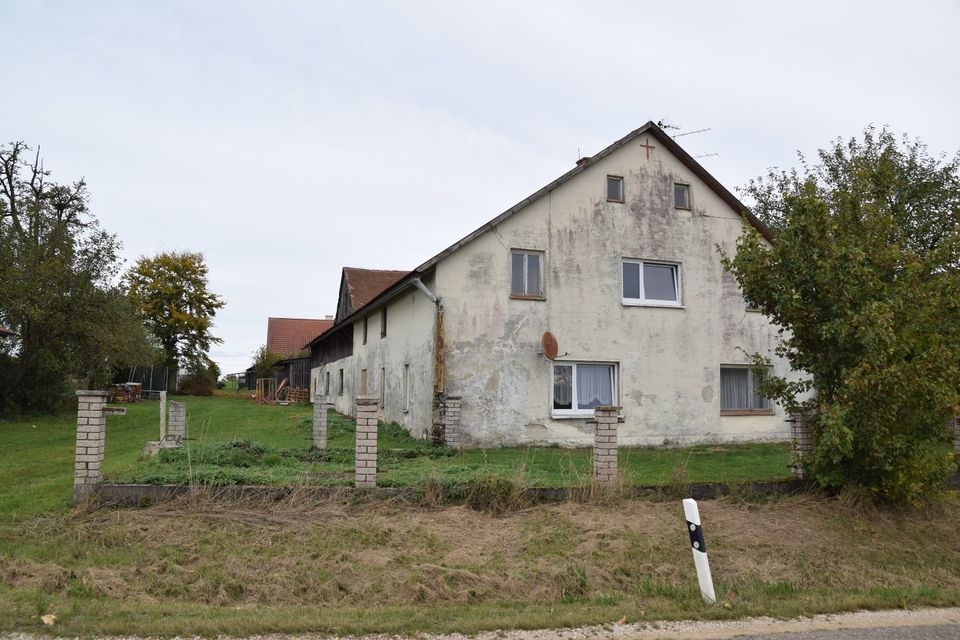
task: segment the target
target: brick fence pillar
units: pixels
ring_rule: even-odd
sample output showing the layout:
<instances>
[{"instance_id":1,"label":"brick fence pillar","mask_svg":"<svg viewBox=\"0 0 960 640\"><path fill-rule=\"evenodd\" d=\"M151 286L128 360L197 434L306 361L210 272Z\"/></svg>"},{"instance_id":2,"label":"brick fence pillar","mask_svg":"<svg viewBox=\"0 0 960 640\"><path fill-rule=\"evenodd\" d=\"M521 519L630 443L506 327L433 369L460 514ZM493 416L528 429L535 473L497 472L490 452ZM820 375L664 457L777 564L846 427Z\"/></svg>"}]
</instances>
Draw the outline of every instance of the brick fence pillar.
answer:
<instances>
[{"instance_id":1,"label":"brick fence pillar","mask_svg":"<svg viewBox=\"0 0 960 640\"><path fill-rule=\"evenodd\" d=\"M316 395L314 401L313 432L313 445L316 449L325 450L327 446L328 418L328 413L332 406L326 395Z\"/></svg>"},{"instance_id":2,"label":"brick fence pillar","mask_svg":"<svg viewBox=\"0 0 960 640\"><path fill-rule=\"evenodd\" d=\"M444 405L443 414L444 436L444 443L446 446L459 449L461 445L461 412L462 398L459 396L447 396Z\"/></svg>"},{"instance_id":3,"label":"brick fence pillar","mask_svg":"<svg viewBox=\"0 0 960 640\"><path fill-rule=\"evenodd\" d=\"M617 432L619 417L619 406L599 406L594 409L593 473L595 484L600 487L608 487L615 486L618 481L618 453Z\"/></svg>"},{"instance_id":4,"label":"brick fence pillar","mask_svg":"<svg viewBox=\"0 0 960 640\"><path fill-rule=\"evenodd\" d=\"M80 390L76 392L78 399L75 465L74 502L78 504L94 491L102 479L102 464L104 453L105 427L105 408L109 395L108 391L88 390Z\"/></svg>"},{"instance_id":5,"label":"brick fence pillar","mask_svg":"<svg viewBox=\"0 0 960 640\"><path fill-rule=\"evenodd\" d=\"M376 488L377 468L377 438L379 403L379 398L374 396L357 396L356 401L356 442L355 465L355 487L360 488Z\"/></svg>"},{"instance_id":6,"label":"brick fence pillar","mask_svg":"<svg viewBox=\"0 0 960 640\"><path fill-rule=\"evenodd\" d=\"M793 460L790 467L795 478L802 480L809 477L804 467L804 463L812 452L814 443L812 431L809 424L809 414L791 414L787 420L790 425L791 433L792 456Z\"/></svg>"},{"instance_id":7,"label":"brick fence pillar","mask_svg":"<svg viewBox=\"0 0 960 640\"><path fill-rule=\"evenodd\" d=\"M169 438L178 442L186 439L187 435L187 421L186 408L184 402L170 401L169 406L168 433Z\"/></svg>"}]
</instances>

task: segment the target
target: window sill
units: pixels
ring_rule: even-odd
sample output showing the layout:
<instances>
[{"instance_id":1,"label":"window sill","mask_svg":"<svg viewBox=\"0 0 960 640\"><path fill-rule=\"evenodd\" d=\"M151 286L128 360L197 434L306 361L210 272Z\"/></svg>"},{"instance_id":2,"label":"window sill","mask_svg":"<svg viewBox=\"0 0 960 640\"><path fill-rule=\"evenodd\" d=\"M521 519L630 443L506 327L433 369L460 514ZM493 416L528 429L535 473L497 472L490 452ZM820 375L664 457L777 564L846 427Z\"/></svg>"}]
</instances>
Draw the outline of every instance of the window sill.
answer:
<instances>
[{"instance_id":1,"label":"window sill","mask_svg":"<svg viewBox=\"0 0 960 640\"><path fill-rule=\"evenodd\" d=\"M753 308L745 308L745 312L748 313L752 313L761 314L763 313L761 309Z\"/></svg>"},{"instance_id":2,"label":"window sill","mask_svg":"<svg viewBox=\"0 0 960 640\"><path fill-rule=\"evenodd\" d=\"M594 414L592 411L588 413L580 413L572 414L564 413L560 414L556 413L551 413L551 418L558 420L574 419L585 420L594 420ZM625 422L625 418L622 414L618 416L618 422L623 423Z\"/></svg>"},{"instance_id":3,"label":"window sill","mask_svg":"<svg viewBox=\"0 0 960 640\"><path fill-rule=\"evenodd\" d=\"M674 208L678 210L690 211L692 210L691 207L687 206L679 206L675 205Z\"/></svg>"},{"instance_id":4,"label":"window sill","mask_svg":"<svg viewBox=\"0 0 960 640\"><path fill-rule=\"evenodd\" d=\"M685 305L642 301L634 301L625 299L621 301L623 306L636 307L653 307L660 308L685 309Z\"/></svg>"},{"instance_id":5,"label":"window sill","mask_svg":"<svg viewBox=\"0 0 960 640\"><path fill-rule=\"evenodd\" d=\"M775 411L772 409L721 409L720 416L768 416L775 415Z\"/></svg>"},{"instance_id":6,"label":"window sill","mask_svg":"<svg viewBox=\"0 0 960 640\"><path fill-rule=\"evenodd\" d=\"M623 203L626 201L622 199L617 199L607 198L606 202L619 203Z\"/></svg>"},{"instance_id":7,"label":"window sill","mask_svg":"<svg viewBox=\"0 0 960 640\"><path fill-rule=\"evenodd\" d=\"M534 296L518 294L511 294L509 298L513 300L536 301L544 301L547 299L543 296Z\"/></svg>"}]
</instances>

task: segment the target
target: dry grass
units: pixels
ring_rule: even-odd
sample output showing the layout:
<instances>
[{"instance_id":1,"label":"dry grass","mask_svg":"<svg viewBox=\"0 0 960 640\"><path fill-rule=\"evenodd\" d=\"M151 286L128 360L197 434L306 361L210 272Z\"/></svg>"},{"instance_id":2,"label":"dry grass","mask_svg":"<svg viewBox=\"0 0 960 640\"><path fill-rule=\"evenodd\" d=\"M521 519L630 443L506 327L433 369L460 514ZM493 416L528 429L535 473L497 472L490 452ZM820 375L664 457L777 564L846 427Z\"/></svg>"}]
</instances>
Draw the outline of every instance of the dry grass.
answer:
<instances>
[{"instance_id":1,"label":"dry grass","mask_svg":"<svg viewBox=\"0 0 960 640\"><path fill-rule=\"evenodd\" d=\"M346 496L311 502L294 493L278 501L224 503L199 494L141 510L76 511L66 516L0 526L0 627L27 627L41 609L57 608L67 629L109 630L111 610L149 611L179 603L185 606L259 608L392 608L420 621L396 628L439 628L421 621L423 608L555 607L594 613L573 621L585 622L609 605L660 616L702 615L679 502L624 500L504 508L496 515L464 506L426 507L401 500L365 502ZM730 500L700 502L718 592L733 610L717 610L709 615L817 611L845 605L952 604L960 603L960 540L955 528L960 509L954 501L923 511L887 511L816 496L798 496L759 505ZM83 612L99 610L97 622Z\"/></svg>"}]
</instances>

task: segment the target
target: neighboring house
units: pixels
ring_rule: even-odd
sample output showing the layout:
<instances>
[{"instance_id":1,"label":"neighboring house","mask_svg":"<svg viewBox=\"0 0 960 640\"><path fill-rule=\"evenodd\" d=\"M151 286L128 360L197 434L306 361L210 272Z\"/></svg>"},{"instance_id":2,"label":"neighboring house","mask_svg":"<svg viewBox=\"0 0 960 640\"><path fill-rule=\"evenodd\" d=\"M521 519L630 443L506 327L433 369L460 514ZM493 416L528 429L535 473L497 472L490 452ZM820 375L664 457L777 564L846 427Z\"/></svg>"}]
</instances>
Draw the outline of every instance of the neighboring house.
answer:
<instances>
[{"instance_id":1,"label":"neighboring house","mask_svg":"<svg viewBox=\"0 0 960 640\"><path fill-rule=\"evenodd\" d=\"M286 318L268 317L268 324L266 344L267 350L283 357L288 357L300 354L304 349L304 345L309 341L332 326L334 322L332 315L322 319Z\"/></svg>"},{"instance_id":2,"label":"neighboring house","mask_svg":"<svg viewBox=\"0 0 960 640\"><path fill-rule=\"evenodd\" d=\"M329 328L335 323L332 315L322 319L286 318L269 317L266 344L267 350L281 357L274 369L274 377L278 386L285 378L291 387L308 388L310 379L310 369L309 358L304 348L305 343ZM252 367L245 371L246 389L256 389L257 374Z\"/></svg>"},{"instance_id":3,"label":"neighboring house","mask_svg":"<svg viewBox=\"0 0 960 640\"><path fill-rule=\"evenodd\" d=\"M764 315L746 309L735 279L722 268L717 246L733 251L738 235L751 226L770 242L772 234L723 186L655 124L648 123L592 157L579 160L573 169L406 274L358 307L350 300L350 275L345 268L335 324L310 343L313 393L327 394L340 412L352 413L356 395L381 395L384 419L401 423L414 435L425 437L433 425L435 403L442 394L462 396L462 441L482 446L516 443L591 444L593 406L621 405L620 442L627 445L788 438L783 411L758 395L748 353L767 354L777 374L795 378L785 362L775 357L778 329ZM553 362L544 355L540 340L547 330L556 336L560 351Z\"/></svg>"}]
</instances>

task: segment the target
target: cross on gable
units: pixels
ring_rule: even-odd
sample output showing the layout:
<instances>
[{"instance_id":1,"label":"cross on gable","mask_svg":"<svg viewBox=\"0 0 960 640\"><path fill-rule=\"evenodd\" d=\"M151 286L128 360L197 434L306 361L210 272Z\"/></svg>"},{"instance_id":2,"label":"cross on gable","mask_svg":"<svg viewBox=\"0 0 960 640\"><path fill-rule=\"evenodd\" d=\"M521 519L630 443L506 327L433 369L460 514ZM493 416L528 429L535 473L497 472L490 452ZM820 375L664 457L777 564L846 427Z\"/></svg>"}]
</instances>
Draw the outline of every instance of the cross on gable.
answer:
<instances>
[{"instance_id":1,"label":"cross on gable","mask_svg":"<svg viewBox=\"0 0 960 640\"><path fill-rule=\"evenodd\" d=\"M649 159L650 157L650 152L655 148L654 146L649 144L649 139L647 139L644 143L644 144L639 145L644 148L645 148L646 152L646 158Z\"/></svg>"}]
</instances>

